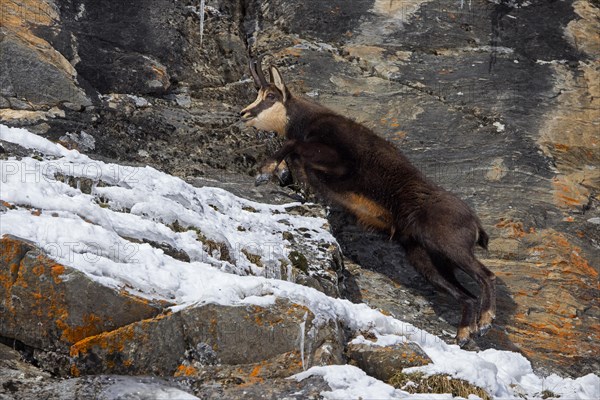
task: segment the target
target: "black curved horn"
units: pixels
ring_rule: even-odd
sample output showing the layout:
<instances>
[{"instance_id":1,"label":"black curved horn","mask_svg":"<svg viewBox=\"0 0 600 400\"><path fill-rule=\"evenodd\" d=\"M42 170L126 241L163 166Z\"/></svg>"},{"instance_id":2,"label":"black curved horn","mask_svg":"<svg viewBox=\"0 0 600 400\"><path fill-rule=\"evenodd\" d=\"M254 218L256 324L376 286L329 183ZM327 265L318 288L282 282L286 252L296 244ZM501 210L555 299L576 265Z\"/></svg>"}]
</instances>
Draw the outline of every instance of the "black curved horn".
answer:
<instances>
[{"instance_id":1,"label":"black curved horn","mask_svg":"<svg viewBox=\"0 0 600 400\"><path fill-rule=\"evenodd\" d=\"M264 56L264 54L259 56L258 57L256 61L256 71L260 80L262 88L268 86L267 80L265 78L264 73L262 69L262 60Z\"/></svg>"},{"instance_id":2,"label":"black curved horn","mask_svg":"<svg viewBox=\"0 0 600 400\"><path fill-rule=\"evenodd\" d=\"M256 64L254 59L250 59L248 64L249 68L250 71L256 87L259 88L261 87L260 79L257 74L255 68L255 66Z\"/></svg>"},{"instance_id":3,"label":"black curved horn","mask_svg":"<svg viewBox=\"0 0 600 400\"><path fill-rule=\"evenodd\" d=\"M268 84L265 77L261 66L264 55L260 55L255 59L251 59L249 62L249 68L252 76L254 80L255 84L258 88L268 86Z\"/></svg>"}]
</instances>

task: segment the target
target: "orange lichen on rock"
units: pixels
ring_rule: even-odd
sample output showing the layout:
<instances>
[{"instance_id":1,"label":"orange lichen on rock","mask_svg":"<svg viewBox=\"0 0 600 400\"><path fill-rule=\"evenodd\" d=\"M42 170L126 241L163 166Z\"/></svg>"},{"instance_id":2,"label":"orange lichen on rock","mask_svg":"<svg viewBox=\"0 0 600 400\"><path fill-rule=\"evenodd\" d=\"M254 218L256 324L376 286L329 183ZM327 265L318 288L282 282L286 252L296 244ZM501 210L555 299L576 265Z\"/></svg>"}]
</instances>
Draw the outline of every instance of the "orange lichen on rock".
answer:
<instances>
[{"instance_id":1,"label":"orange lichen on rock","mask_svg":"<svg viewBox=\"0 0 600 400\"><path fill-rule=\"evenodd\" d=\"M532 228L526 230L521 221L506 220L502 219L495 226L505 230L505 235L512 239L520 239L519 244L523 246L522 249L531 261L537 261L539 266L551 265L556 266L560 264L561 269L561 273L566 272L592 278L598 277L598 271L590 265L589 261L584 257L581 247L575 245L567 238L565 234L552 229L545 229L538 232Z\"/></svg>"},{"instance_id":2,"label":"orange lichen on rock","mask_svg":"<svg viewBox=\"0 0 600 400\"><path fill-rule=\"evenodd\" d=\"M581 184L581 179L572 179L571 175L561 175L554 178L552 182L554 200L557 205L562 208L571 208L584 206L589 202L590 190Z\"/></svg>"},{"instance_id":3,"label":"orange lichen on rock","mask_svg":"<svg viewBox=\"0 0 600 400\"><path fill-rule=\"evenodd\" d=\"M553 107L543 118L544 122L540 129L538 143L546 155L552 158L557 170L557 174L552 181L552 191L554 202L557 206L565 210L580 209L588 204L593 193L600 185L600 169L594 167L600 164L600 149L598 145L598 121L600 117L600 84L600 71L597 67L597 63L580 63L577 69L558 64L552 66L554 74L554 88L559 94L557 100L557 107ZM598 53L596 21L594 14L598 15L598 10L586 2L576 1L574 7L582 18L572 20L565 31L567 37L581 50Z\"/></svg>"},{"instance_id":4,"label":"orange lichen on rock","mask_svg":"<svg viewBox=\"0 0 600 400\"><path fill-rule=\"evenodd\" d=\"M269 310L259 306L255 305L251 307L252 312L245 316L246 319L253 319L256 324L260 326L268 326L273 327L279 324L283 321L283 318L267 311ZM294 309L290 308L286 311L287 315L291 315Z\"/></svg>"},{"instance_id":5,"label":"orange lichen on rock","mask_svg":"<svg viewBox=\"0 0 600 400\"><path fill-rule=\"evenodd\" d=\"M293 313L297 313L301 315L303 315L308 312L310 314L311 312L309 308L303 305L302 305L295 303L291 303L287 311L287 315L292 315Z\"/></svg>"},{"instance_id":6,"label":"orange lichen on rock","mask_svg":"<svg viewBox=\"0 0 600 400\"><path fill-rule=\"evenodd\" d=\"M51 266L50 267L50 271L52 278L53 276L54 283L58 284L62 282L61 275L63 275L65 271L65 267L59 264L55 264Z\"/></svg>"},{"instance_id":7,"label":"orange lichen on rock","mask_svg":"<svg viewBox=\"0 0 600 400\"><path fill-rule=\"evenodd\" d=\"M501 218L499 222L496 225L497 228L501 228L506 230L508 234L508 237L513 238L520 238L524 237L527 233L524 228L523 223L519 221L515 221L508 219Z\"/></svg>"},{"instance_id":8,"label":"orange lichen on rock","mask_svg":"<svg viewBox=\"0 0 600 400\"><path fill-rule=\"evenodd\" d=\"M297 47L287 47L277 53L277 56L285 56L300 57L302 54L302 49Z\"/></svg>"},{"instance_id":9,"label":"orange lichen on rock","mask_svg":"<svg viewBox=\"0 0 600 400\"><path fill-rule=\"evenodd\" d=\"M14 208L14 205L10 203L3 200L0 200L0 205L4 206L5 207L10 209Z\"/></svg>"},{"instance_id":10,"label":"orange lichen on rock","mask_svg":"<svg viewBox=\"0 0 600 400\"><path fill-rule=\"evenodd\" d=\"M0 265L4 267L7 266L10 274L6 276L6 281L0 281L7 287L11 285L13 279L10 278L17 275L19 268L19 262L24 252L22 243L9 237L3 237L1 240ZM0 274L4 275L6 271L3 267ZM0 279L2 279L1 275Z\"/></svg>"},{"instance_id":11,"label":"orange lichen on rock","mask_svg":"<svg viewBox=\"0 0 600 400\"><path fill-rule=\"evenodd\" d=\"M273 364L268 361L263 361L257 364L245 366L239 369L238 368L238 373L245 382L239 385L241 387L245 387L264 382L264 378L260 374L269 372L265 370ZM248 373L248 368L251 368L250 372Z\"/></svg>"},{"instance_id":12,"label":"orange lichen on rock","mask_svg":"<svg viewBox=\"0 0 600 400\"><path fill-rule=\"evenodd\" d=\"M568 364L570 358L581 354L582 349L593 352L594 345L590 342L581 340L583 333L576 329L577 325L573 316L552 315L552 309L544 312L536 313L518 313L514 317L516 323L509 328L509 338L520 347L521 351L527 356L542 357L555 362ZM557 357L558 353L562 357Z\"/></svg>"},{"instance_id":13,"label":"orange lichen on rock","mask_svg":"<svg viewBox=\"0 0 600 400\"><path fill-rule=\"evenodd\" d=\"M259 375L261 368L262 370L262 364L261 366L260 364L255 366L250 374L250 377L257 377Z\"/></svg>"},{"instance_id":14,"label":"orange lichen on rock","mask_svg":"<svg viewBox=\"0 0 600 400\"><path fill-rule=\"evenodd\" d=\"M90 352L93 352L94 348L99 348L109 354L124 353L131 344L136 343L147 342L148 338L148 333L151 329L151 325L155 324L159 321L170 316L172 314L162 314L155 317L138 321L108 332L102 332L92 336L89 336L77 342L71 346L70 351L71 357L78 357Z\"/></svg>"},{"instance_id":15,"label":"orange lichen on rock","mask_svg":"<svg viewBox=\"0 0 600 400\"><path fill-rule=\"evenodd\" d=\"M181 364L183 365L179 365L175 373L174 374L175 377L187 377L194 376L198 374L198 369L193 366L189 365L187 365Z\"/></svg>"},{"instance_id":16,"label":"orange lichen on rock","mask_svg":"<svg viewBox=\"0 0 600 400\"><path fill-rule=\"evenodd\" d=\"M147 300L139 299L132 295L122 296L117 292L91 281L83 274L71 268L60 264L46 256L43 251L31 243L12 236L5 236L0 241L0 300L5 308L0 327L0 336L15 337L28 345L40 348L51 346L66 355L71 350L77 352L78 347L71 349L72 345L81 342L85 339L136 321L156 315L161 310L149 305ZM118 350L125 346L117 342L112 345Z\"/></svg>"},{"instance_id":17,"label":"orange lichen on rock","mask_svg":"<svg viewBox=\"0 0 600 400\"><path fill-rule=\"evenodd\" d=\"M70 370L71 376L75 377L79 377L81 374L79 370L75 364L72 364L70 368Z\"/></svg>"},{"instance_id":18,"label":"orange lichen on rock","mask_svg":"<svg viewBox=\"0 0 600 400\"><path fill-rule=\"evenodd\" d=\"M49 1L43 0L22 0L18 2L12 1L3 1L1 6L0 19L0 24L20 40L26 43L32 49L41 54L41 59L46 60L52 64L73 76L75 75L75 69L68 61L45 40L33 33L34 29L39 26L51 26L55 21L59 20L59 15Z\"/></svg>"},{"instance_id":19,"label":"orange lichen on rock","mask_svg":"<svg viewBox=\"0 0 600 400\"><path fill-rule=\"evenodd\" d=\"M40 258L37 260L41 262L40 263L34 266L31 270L31 272L35 275L39 277L45 273L45 266L42 264L43 260L44 259Z\"/></svg>"},{"instance_id":20,"label":"orange lichen on rock","mask_svg":"<svg viewBox=\"0 0 600 400\"><path fill-rule=\"evenodd\" d=\"M548 261L555 266L560 265L561 273L567 273L579 275L587 279L591 278L594 279L598 277L598 271L590 265L587 259L583 256L583 252L581 248L573 244L566 238L565 234L551 229L547 229L542 232L541 237L544 245L543 248L542 258Z\"/></svg>"},{"instance_id":21,"label":"orange lichen on rock","mask_svg":"<svg viewBox=\"0 0 600 400\"><path fill-rule=\"evenodd\" d=\"M56 322L57 327L62 330L62 334L61 339L71 343L75 343L85 338L96 334L102 330L101 323L102 323L102 319L94 314L90 313L82 317L84 322L82 326L77 325L71 326L62 319L57 319Z\"/></svg>"},{"instance_id":22,"label":"orange lichen on rock","mask_svg":"<svg viewBox=\"0 0 600 400\"><path fill-rule=\"evenodd\" d=\"M253 312L254 320L257 325L263 325L264 323L262 314L263 310L263 308L255 305L251 307ZM250 316L251 315L247 316L250 317Z\"/></svg>"},{"instance_id":23,"label":"orange lichen on rock","mask_svg":"<svg viewBox=\"0 0 600 400\"><path fill-rule=\"evenodd\" d=\"M132 341L136 336L135 328L131 324L113 331L100 333L96 335L87 337L77 342L71 346L70 353L71 357L76 357L89 352L95 347L105 349L110 353L121 352L124 350L127 343Z\"/></svg>"},{"instance_id":24,"label":"orange lichen on rock","mask_svg":"<svg viewBox=\"0 0 600 400\"><path fill-rule=\"evenodd\" d=\"M598 289L598 272L591 263L586 251L576 244L582 238L576 232L573 236L550 228L538 230L526 229L522 222L503 219L495 226L501 229L500 235L507 239L496 238L495 240L518 240L519 250L517 257L511 255L507 260L497 257L485 260L486 265L490 266L499 277L506 277L508 272L523 279L503 279L511 293L515 308L509 317L510 321L504 328L507 344L518 347L525 355L533 359L568 366L587 354L596 354L599 350L597 344L600 337L598 330L590 329L589 323L582 316L590 313L590 307L597 307L593 302Z\"/></svg>"}]
</instances>

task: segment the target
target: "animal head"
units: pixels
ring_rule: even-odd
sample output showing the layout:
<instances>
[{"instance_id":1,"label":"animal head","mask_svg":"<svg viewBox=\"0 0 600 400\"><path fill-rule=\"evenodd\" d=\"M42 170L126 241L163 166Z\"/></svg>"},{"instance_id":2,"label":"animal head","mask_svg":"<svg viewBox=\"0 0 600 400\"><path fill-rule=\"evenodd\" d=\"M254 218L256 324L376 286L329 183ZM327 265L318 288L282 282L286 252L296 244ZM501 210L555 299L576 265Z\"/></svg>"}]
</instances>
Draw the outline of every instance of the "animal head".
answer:
<instances>
[{"instance_id":1,"label":"animal head","mask_svg":"<svg viewBox=\"0 0 600 400\"><path fill-rule=\"evenodd\" d=\"M261 56L256 60L251 60L249 63L250 71L258 91L257 97L255 101L243 109L240 114L246 125L254 127L259 130L274 131L281 135L285 135L286 128L288 121L288 115L286 105L291 97L290 93L286 86L278 69L271 65L269 68L270 79L268 83L261 68Z\"/></svg>"}]
</instances>

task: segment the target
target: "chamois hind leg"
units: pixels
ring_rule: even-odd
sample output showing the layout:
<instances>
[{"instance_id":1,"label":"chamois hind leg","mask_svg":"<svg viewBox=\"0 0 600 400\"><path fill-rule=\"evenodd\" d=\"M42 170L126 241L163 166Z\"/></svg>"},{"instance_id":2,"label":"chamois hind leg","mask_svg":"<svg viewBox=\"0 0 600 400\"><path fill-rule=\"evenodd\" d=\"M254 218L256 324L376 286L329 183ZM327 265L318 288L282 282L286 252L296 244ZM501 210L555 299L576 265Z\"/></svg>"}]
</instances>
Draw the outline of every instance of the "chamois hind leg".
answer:
<instances>
[{"instance_id":1,"label":"chamois hind leg","mask_svg":"<svg viewBox=\"0 0 600 400\"><path fill-rule=\"evenodd\" d=\"M481 289L477 328L477 332L481 335L485 334L490 328L495 317L496 309L496 293L495 276L488 268L475 258L473 251L473 245L458 246L459 241L442 242L438 250L448 262L459 268L477 282ZM459 238L458 234L455 239Z\"/></svg>"},{"instance_id":2,"label":"chamois hind leg","mask_svg":"<svg viewBox=\"0 0 600 400\"><path fill-rule=\"evenodd\" d=\"M475 258L473 254L470 254L459 266L476 280L482 288L482 293L479 311L478 328L478 333L483 336L491 327L496 314L496 290L495 275L488 268Z\"/></svg>"},{"instance_id":3,"label":"chamois hind leg","mask_svg":"<svg viewBox=\"0 0 600 400\"><path fill-rule=\"evenodd\" d=\"M465 290L462 290L462 285L456 285L446 278L435 265L431 256L426 248L414 241L404 244L408 259L415 268L429 281L437 287L448 292L451 296L455 298L462 307L462 316L457 330L456 341L461 347L469 340L471 333L475 332L477 312L476 307L476 299Z\"/></svg>"},{"instance_id":4,"label":"chamois hind leg","mask_svg":"<svg viewBox=\"0 0 600 400\"><path fill-rule=\"evenodd\" d=\"M495 275L487 267L477 260L474 261L478 264L485 275L484 280L486 282L488 289L488 295L486 301L482 301L480 308L480 315L478 323L478 330L480 335L484 335L491 327L492 323L496 316L496 288Z\"/></svg>"}]
</instances>

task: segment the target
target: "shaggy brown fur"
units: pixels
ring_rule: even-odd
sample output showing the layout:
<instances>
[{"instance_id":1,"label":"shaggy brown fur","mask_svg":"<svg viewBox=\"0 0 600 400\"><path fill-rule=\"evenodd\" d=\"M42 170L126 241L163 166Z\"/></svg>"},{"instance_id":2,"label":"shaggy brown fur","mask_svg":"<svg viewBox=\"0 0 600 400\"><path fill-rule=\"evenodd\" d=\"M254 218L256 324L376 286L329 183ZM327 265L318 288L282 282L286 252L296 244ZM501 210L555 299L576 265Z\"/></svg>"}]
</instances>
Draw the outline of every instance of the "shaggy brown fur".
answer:
<instances>
[{"instance_id":1,"label":"shaggy brown fur","mask_svg":"<svg viewBox=\"0 0 600 400\"><path fill-rule=\"evenodd\" d=\"M476 215L465 202L427 179L394 145L380 137L367 128L322 106L291 95L276 67L270 67L271 82L267 82L261 69L252 61L250 67L259 92L257 100L240 113L248 125L276 131L287 138L281 149L262 164L256 183L261 184L268 181L279 164L286 159L301 170L303 179L326 199L342 206L356 217L361 224L386 232L403 246L412 265L433 284L451 294L462 306L462 315L456 339L463 346L474 333L484 334L490 327L495 316L496 291L494 274L474 257L475 244L487 248L488 237ZM482 288L479 300L462 286L455 277L454 272L458 268L467 273Z\"/></svg>"}]
</instances>

